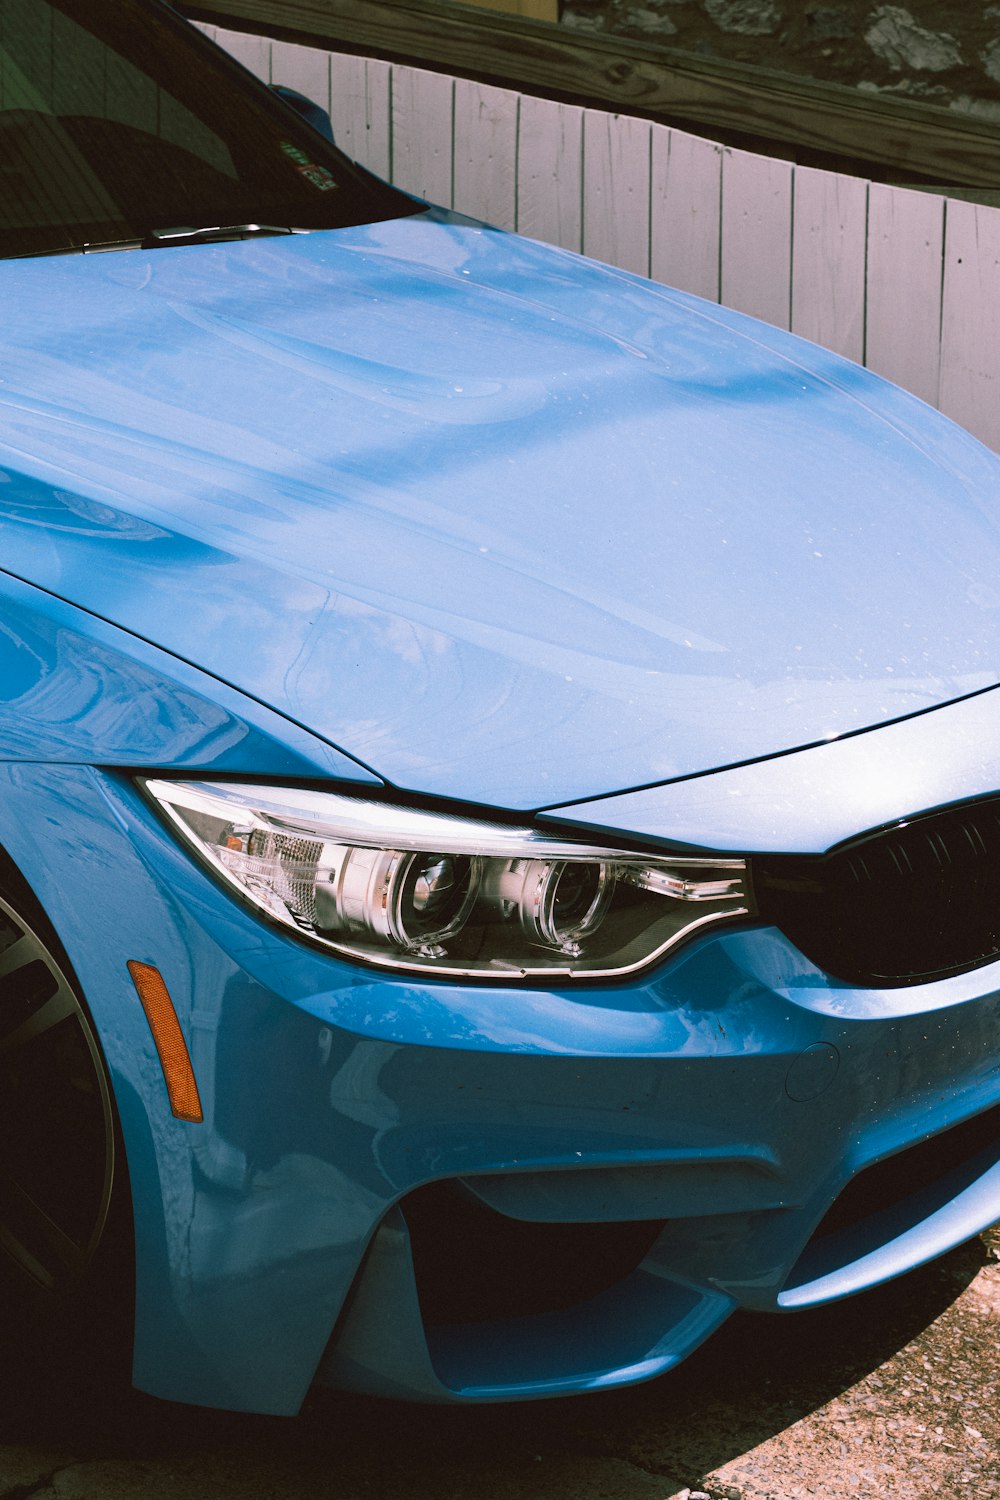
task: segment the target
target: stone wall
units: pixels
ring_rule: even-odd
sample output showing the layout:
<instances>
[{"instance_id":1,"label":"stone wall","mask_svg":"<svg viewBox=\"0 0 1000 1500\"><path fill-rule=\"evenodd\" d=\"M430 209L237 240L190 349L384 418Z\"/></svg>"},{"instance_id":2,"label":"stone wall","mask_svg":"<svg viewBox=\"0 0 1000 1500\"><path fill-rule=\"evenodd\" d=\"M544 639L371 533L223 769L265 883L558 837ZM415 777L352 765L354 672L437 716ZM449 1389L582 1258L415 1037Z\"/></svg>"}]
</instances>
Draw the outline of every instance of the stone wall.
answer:
<instances>
[{"instance_id":1,"label":"stone wall","mask_svg":"<svg viewBox=\"0 0 1000 1500\"><path fill-rule=\"evenodd\" d=\"M911 0L909 5L873 4L871 0L696 0L563 0L561 11L563 25L652 41L710 57L726 58L874 91L887 91L1000 120L1000 4L976 0Z\"/></svg>"}]
</instances>

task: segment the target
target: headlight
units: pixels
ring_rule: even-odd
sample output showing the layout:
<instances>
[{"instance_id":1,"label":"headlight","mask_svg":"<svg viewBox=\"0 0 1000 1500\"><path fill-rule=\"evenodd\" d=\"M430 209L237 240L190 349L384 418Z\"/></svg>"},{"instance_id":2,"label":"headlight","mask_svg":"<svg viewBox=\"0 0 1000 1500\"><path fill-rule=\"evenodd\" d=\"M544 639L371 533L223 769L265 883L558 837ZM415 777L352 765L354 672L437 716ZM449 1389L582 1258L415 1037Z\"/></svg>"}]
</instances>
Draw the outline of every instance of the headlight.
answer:
<instances>
[{"instance_id":1,"label":"headlight","mask_svg":"<svg viewBox=\"0 0 1000 1500\"><path fill-rule=\"evenodd\" d=\"M279 923L340 954L390 968L505 980L535 976L617 976L644 966L706 925L753 914L746 861L651 854L574 842L532 830L414 810L322 792L249 785L150 780L142 783L188 845L251 905Z\"/></svg>"}]
</instances>

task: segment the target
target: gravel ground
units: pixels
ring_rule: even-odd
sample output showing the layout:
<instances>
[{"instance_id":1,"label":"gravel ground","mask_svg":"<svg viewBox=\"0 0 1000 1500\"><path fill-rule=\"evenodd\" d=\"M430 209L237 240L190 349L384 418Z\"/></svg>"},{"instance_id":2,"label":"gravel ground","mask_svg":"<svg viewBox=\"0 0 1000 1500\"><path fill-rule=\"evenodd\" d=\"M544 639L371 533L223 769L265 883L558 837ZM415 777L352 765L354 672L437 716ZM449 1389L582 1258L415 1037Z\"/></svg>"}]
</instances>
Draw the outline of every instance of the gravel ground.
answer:
<instances>
[{"instance_id":1,"label":"gravel ground","mask_svg":"<svg viewBox=\"0 0 1000 1500\"><path fill-rule=\"evenodd\" d=\"M115 1388L92 1358L80 1370L54 1366L0 1340L5 1391L0 1416L0 1500L236 1500L317 1500L574 1500L800 1500L800 1496L836 1500L1000 1500L1000 1232L999 1228L905 1279L833 1308L783 1318L737 1317L679 1372L644 1387L571 1401L462 1410L403 1406L318 1391L298 1420L255 1418L166 1405Z\"/></svg>"}]
</instances>

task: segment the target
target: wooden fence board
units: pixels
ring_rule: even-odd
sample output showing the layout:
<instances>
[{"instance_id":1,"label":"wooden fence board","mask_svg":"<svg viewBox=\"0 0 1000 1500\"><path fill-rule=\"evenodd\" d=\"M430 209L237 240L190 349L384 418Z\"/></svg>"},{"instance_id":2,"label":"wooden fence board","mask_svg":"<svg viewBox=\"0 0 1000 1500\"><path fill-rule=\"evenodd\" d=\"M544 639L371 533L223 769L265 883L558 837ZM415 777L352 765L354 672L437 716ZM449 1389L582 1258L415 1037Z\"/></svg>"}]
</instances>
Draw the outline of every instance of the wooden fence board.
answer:
<instances>
[{"instance_id":1,"label":"wooden fence board","mask_svg":"<svg viewBox=\"0 0 1000 1500\"><path fill-rule=\"evenodd\" d=\"M868 188L862 179L799 167L795 169L791 330L860 363L865 352Z\"/></svg>"},{"instance_id":2,"label":"wooden fence board","mask_svg":"<svg viewBox=\"0 0 1000 1500\"><path fill-rule=\"evenodd\" d=\"M868 281L866 332L866 364L878 373L901 384L931 404L937 405L939 391L944 200L936 196L872 183L869 196Z\"/></svg>"},{"instance_id":3,"label":"wooden fence board","mask_svg":"<svg viewBox=\"0 0 1000 1500\"><path fill-rule=\"evenodd\" d=\"M940 409L957 419L990 446L1000 451L1000 211L966 203L949 202L947 216L940 392Z\"/></svg>"},{"instance_id":4,"label":"wooden fence board","mask_svg":"<svg viewBox=\"0 0 1000 1500\"><path fill-rule=\"evenodd\" d=\"M580 108L525 94L521 99L518 135L517 228L522 233L574 251L582 250L582 181L583 117Z\"/></svg>"},{"instance_id":5,"label":"wooden fence board","mask_svg":"<svg viewBox=\"0 0 1000 1500\"><path fill-rule=\"evenodd\" d=\"M330 54L323 50L275 40L272 45L270 68L272 84L292 87L330 112Z\"/></svg>"},{"instance_id":6,"label":"wooden fence board","mask_svg":"<svg viewBox=\"0 0 1000 1500\"><path fill-rule=\"evenodd\" d=\"M651 123L628 116L610 115L603 111L589 110L584 112L583 203L583 247L585 254L648 277L649 273Z\"/></svg>"},{"instance_id":7,"label":"wooden fence board","mask_svg":"<svg viewBox=\"0 0 1000 1500\"><path fill-rule=\"evenodd\" d=\"M654 279L717 302L720 298L722 149L718 144L655 124L652 133L651 271Z\"/></svg>"},{"instance_id":8,"label":"wooden fence board","mask_svg":"<svg viewBox=\"0 0 1000 1500\"><path fill-rule=\"evenodd\" d=\"M518 95L512 90L497 88L458 78L455 84L454 107L454 202L463 206L461 211L493 225L512 230L516 227L517 191Z\"/></svg>"},{"instance_id":9,"label":"wooden fence board","mask_svg":"<svg viewBox=\"0 0 1000 1500\"><path fill-rule=\"evenodd\" d=\"M218 27L215 39L219 45L224 47L236 60L266 83L270 83L270 63L272 43L271 38Z\"/></svg>"},{"instance_id":10,"label":"wooden fence board","mask_svg":"<svg viewBox=\"0 0 1000 1500\"><path fill-rule=\"evenodd\" d=\"M390 179L392 172L391 139L391 66L383 62L351 55L333 54L331 58L331 118L336 142L346 154L383 178Z\"/></svg>"},{"instance_id":11,"label":"wooden fence board","mask_svg":"<svg viewBox=\"0 0 1000 1500\"><path fill-rule=\"evenodd\" d=\"M793 169L790 163L726 148L722 159L721 300L726 306L754 315L785 329L790 325L791 291L792 183Z\"/></svg>"},{"instance_id":12,"label":"wooden fence board","mask_svg":"<svg viewBox=\"0 0 1000 1500\"><path fill-rule=\"evenodd\" d=\"M453 160L454 81L442 75L414 68L396 66L392 75L392 178L398 186L440 206L450 207L452 203Z\"/></svg>"},{"instance_id":13,"label":"wooden fence board","mask_svg":"<svg viewBox=\"0 0 1000 1500\"><path fill-rule=\"evenodd\" d=\"M444 0L181 0L184 12L223 24L236 18L246 29L292 33L335 49L400 59L528 91L559 92L611 110L641 112L667 123L724 129L765 142L774 141L921 174L926 182L995 188L1000 147L999 123L910 99L859 90L721 59L709 58L619 36L604 36L512 16L490 14Z\"/></svg>"}]
</instances>

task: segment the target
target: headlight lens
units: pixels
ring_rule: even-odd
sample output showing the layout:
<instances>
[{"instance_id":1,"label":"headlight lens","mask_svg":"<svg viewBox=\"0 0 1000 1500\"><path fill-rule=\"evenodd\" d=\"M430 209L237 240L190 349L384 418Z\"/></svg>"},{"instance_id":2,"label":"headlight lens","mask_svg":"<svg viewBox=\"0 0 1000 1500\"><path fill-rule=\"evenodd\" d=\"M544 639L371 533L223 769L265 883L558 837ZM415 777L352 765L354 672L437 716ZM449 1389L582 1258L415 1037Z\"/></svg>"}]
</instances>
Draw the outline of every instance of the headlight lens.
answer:
<instances>
[{"instance_id":1,"label":"headlight lens","mask_svg":"<svg viewBox=\"0 0 1000 1500\"><path fill-rule=\"evenodd\" d=\"M642 967L707 925L754 914L747 863L740 859L655 855L575 842L533 830L431 813L322 792L251 785L150 780L141 783L189 846L250 904L279 923L340 954L390 968L506 980L531 977L614 977Z\"/></svg>"}]
</instances>

